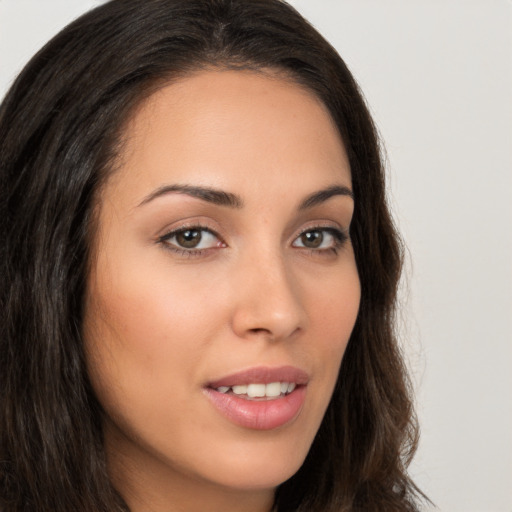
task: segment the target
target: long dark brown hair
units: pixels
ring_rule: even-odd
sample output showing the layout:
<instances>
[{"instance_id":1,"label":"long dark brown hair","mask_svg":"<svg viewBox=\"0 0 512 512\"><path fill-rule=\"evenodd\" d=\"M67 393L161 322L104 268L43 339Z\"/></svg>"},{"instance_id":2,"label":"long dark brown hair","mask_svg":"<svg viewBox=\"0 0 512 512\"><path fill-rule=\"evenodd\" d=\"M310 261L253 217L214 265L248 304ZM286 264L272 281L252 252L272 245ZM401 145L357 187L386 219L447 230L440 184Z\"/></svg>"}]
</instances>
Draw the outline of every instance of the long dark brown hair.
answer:
<instances>
[{"instance_id":1,"label":"long dark brown hair","mask_svg":"<svg viewBox=\"0 0 512 512\"><path fill-rule=\"evenodd\" d=\"M276 490L275 507L276 512L416 511L419 493L406 471L416 447L417 433L408 380L394 334L394 310L402 257L401 247L386 204L383 169L376 131L356 82L338 54L290 5L278 0L113 0L87 13L63 30L32 59L12 86L0 108L0 217L1 221L0 358L0 509L6 512L109 512L129 510L108 479L102 440L101 409L91 389L85 366L81 329L95 197L108 173L112 172L123 126L134 107L158 85L204 68L275 70L312 91L327 107L338 128L349 157L356 203L351 233L362 289L360 312L343 361L335 391L322 424L304 464L296 474Z\"/></svg>"}]
</instances>

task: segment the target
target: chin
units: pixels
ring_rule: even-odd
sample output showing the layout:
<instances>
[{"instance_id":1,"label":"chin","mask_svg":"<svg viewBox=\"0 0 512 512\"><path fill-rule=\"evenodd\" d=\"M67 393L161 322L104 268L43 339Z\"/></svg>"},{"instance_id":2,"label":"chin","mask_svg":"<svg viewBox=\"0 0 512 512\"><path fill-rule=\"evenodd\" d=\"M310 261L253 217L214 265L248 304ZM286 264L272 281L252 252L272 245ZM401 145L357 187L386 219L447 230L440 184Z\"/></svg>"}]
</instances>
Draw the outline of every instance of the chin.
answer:
<instances>
[{"instance_id":1,"label":"chin","mask_svg":"<svg viewBox=\"0 0 512 512\"><path fill-rule=\"evenodd\" d=\"M306 457L310 447L310 442L299 441L293 436L283 434L283 439L260 440L247 443L236 443L228 448L225 444L223 450L220 445L217 450L211 452L211 463L200 469L206 470L203 474L209 481L215 481L223 487L239 490L253 490L274 489L293 476L301 467Z\"/></svg>"},{"instance_id":2,"label":"chin","mask_svg":"<svg viewBox=\"0 0 512 512\"><path fill-rule=\"evenodd\" d=\"M215 476L215 483L220 486L234 491L247 492L255 491L274 490L283 483L292 477L300 468L301 464L292 467L288 465L276 465L269 463L262 469L242 469L239 465L237 471Z\"/></svg>"}]
</instances>

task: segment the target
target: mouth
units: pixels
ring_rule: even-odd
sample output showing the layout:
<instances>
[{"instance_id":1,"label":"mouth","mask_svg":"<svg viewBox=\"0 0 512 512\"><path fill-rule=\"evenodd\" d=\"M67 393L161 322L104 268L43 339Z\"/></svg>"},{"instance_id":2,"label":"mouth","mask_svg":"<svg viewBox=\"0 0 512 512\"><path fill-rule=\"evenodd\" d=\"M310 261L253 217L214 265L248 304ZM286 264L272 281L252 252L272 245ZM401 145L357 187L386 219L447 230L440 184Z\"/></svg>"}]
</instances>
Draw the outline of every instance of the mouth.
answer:
<instances>
[{"instance_id":1,"label":"mouth","mask_svg":"<svg viewBox=\"0 0 512 512\"><path fill-rule=\"evenodd\" d=\"M257 400L255 401L274 400L292 393L297 386L295 382L278 382L266 383L253 383L229 386L220 386L217 388L211 388L222 394L231 394L246 400Z\"/></svg>"},{"instance_id":2,"label":"mouth","mask_svg":"<svg viewBox=\"0 0 512 512\"><path fill-rule=\"evenodd\" d=\"M224 417L234 424L247 428L259 430L269 430L283 426L293 421L299 414L304 404L309 377L307 373L295 367L286 366L277 368L260 367L247 370L224 377L205 386L206 394L217 411Z\"/></svg>"}]
</instances>

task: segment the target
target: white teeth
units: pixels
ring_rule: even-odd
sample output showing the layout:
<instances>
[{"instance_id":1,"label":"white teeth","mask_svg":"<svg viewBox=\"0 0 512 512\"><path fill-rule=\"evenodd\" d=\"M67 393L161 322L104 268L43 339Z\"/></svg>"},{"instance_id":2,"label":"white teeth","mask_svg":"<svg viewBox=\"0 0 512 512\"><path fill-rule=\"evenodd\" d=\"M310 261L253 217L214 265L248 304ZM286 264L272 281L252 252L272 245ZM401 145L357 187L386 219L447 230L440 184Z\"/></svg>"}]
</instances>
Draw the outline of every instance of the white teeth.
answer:
<instances>
[{"instance_id":1,"label":"white teeth","mask_svg":"<svg viewBox=\"0 0 512 512\"><path fill-rule=\"evenodd\" d=\"M247 387L247 395L252 398L257 397L264 397L266 393L266 385L264 384L249 384Z\"/></svg>"},{"instance_id":2,"label":"white teeth","mask_svg":"<svg viewBox=\"0 0 512 512\"><path fill-rule=\"evenodd\" d=\"M296 387L296 383L280 382L274 382L266 384L258 383L253 383L246 385L235 385L231 387L227 386L219 386L216 390L223 394L227 393L231 390L236 395L246 395L250 398L274 398L291 393Z\"/></svg>"},{"instance_id":3,"label":"white teeth","mask_svg":"<svg viewBox=\"0 0 512 512\"><path fill-rule=\"evenodd\" d=\"M265 395L268 397L276 397L280 396L281 392L281 383L279 382L273 382L275 383L270 383L265 386Z\"/></svg>"},{"instance_id":4,"label":"white teeth","mask_svg":"<svg viewBox=\"0 0 512 512\"><path fill-rule=\"evenodd\" d=\"M236 385L232 387L232 389L233 393L238 395L247 394L248 386L246 385Z\"/></svg>"}]
</instances>

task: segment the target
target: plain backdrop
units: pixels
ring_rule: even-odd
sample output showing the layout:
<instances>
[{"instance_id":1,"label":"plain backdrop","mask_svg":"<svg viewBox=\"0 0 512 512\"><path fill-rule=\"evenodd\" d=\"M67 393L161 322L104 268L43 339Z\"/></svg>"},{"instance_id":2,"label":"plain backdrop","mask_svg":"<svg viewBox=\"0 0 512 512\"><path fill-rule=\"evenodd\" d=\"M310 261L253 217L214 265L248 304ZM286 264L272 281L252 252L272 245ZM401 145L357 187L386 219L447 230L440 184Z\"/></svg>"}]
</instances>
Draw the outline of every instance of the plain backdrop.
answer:
<instances>
[{"instance_id":1,"label":"plain backdrop","mask_svg":"<svg viewBox=\"0 0 512 512\"><path fill-rule=\"evenodd\" d=\"M390 197L395 215L408 247L407 274L402 290L403 299L401 337L413 373L422 432L421 446L410 470L420 486L443 512L512 512L512 288L512 2L508 0L296 0L291 2L327 37L343 57L361 85L387 148ZM0 97L4 94L15 75L38 48L74 17L102 2L98 0L0 0Z\"/></svg>"}]
</instances>

